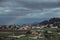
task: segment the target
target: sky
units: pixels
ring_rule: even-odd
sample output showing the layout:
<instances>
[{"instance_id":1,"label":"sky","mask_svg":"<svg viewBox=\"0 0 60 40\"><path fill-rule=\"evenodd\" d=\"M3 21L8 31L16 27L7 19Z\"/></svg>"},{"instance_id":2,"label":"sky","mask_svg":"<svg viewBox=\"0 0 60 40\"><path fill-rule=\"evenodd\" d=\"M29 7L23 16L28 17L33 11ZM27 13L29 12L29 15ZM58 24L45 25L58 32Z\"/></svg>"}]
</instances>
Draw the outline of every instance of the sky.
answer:
<instances>
[{"instance_id":1,"label":"sky","mask_svg":"<svg viewBox=\"0 0 60 40\"><path fill-rule=\"evenodd\" d=\"M36 22L41 22L41 21L49 19L49 18L58 17L60 18L60 0L0 0L0 24L8 24L6 25L15 24L23 24L28 23L26 24Z\"/></svg>"}]
</instances>

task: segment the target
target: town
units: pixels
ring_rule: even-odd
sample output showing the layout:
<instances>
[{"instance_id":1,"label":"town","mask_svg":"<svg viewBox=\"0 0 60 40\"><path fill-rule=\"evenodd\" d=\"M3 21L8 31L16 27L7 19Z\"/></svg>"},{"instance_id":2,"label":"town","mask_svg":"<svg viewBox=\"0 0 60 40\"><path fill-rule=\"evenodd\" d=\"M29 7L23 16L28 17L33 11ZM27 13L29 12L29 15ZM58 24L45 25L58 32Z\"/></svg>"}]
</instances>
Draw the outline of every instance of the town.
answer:
<instances>
[{"instance_id":1,"label":"town","mask_svg":"<svg viewBox=\"0 0 60 40\"><path fill-rule=\"evenodd\" d=\"M57 26L53 26L53 24L47 25L40 25L42 26L36 25L31 25L33 26L29 25L25 25L25 24L21 26L19 25L0 25L0 30L14 30L12 29L17 30L26 30L38 28L60 28ZM48 27L49 26L51 27Z\"/></svg>"},{"instance_id":2,"label":"town","mask_svg":"<svg viewBox=\"0 0 60 40\"><path fill-rule=\"evenodd\" d=\"M31 24L27 25L29 24L17 25L13 24L15 25L0 25L0 39L2 40L6 39L7 40L14 40L14 39L18 40L16 39L21 40L25 40L23 39L28 40L45 40L43 39L49 40L60 40L59 38L60 36L60 18L53 18L49 19L51 21L47 22L49 21L44 21L40 23L36 24ZM53 23L53 21L54 21L54 22ZM58 25L57 26L57 24L58 24ZM55 39L55 38L56 38L57 39Z\"/></svg>"}]
</instances>

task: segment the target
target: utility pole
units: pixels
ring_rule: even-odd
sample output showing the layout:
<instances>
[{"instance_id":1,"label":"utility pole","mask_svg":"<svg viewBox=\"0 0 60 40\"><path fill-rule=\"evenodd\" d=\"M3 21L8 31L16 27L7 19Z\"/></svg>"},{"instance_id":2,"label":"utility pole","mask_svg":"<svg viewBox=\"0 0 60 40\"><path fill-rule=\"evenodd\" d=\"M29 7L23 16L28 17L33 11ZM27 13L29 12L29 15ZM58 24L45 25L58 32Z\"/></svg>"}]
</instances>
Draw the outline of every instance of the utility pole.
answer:
<instances>
[{"instance_id":1,"label":"utility pole","mask_svg":"<svg viewBox=\"0 0 60 40\"><path fill-rule=\"evenodd\" d=\"M14 26L16 25L13 25L12 35L13 37L14 35ZM12 40L14 40L14 38L12 37Z\"/></svg>"}]
</instances>

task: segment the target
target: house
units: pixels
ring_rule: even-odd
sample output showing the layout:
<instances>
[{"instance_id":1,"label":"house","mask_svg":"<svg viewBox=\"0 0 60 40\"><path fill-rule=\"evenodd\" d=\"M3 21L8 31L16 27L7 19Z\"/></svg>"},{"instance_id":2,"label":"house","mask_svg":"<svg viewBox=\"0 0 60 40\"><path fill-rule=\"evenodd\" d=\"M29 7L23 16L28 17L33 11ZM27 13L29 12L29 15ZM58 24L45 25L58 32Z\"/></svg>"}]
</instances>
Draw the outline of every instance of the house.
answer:
<instances>
[{"instance_id":1,"label":"house","mask_svg":"<svg viewBox=\"0 0 60 40\"><path fill-rule=\"evenodd\" d=\"M31 30L31 27L27 26L25 26L18 29L19 30Z\"/></svg>"},{"instance_id":2,"label":"house","mask_svg":"<svg viewBox=\"0 0 60 40\"><path fill-rule=\"evenodd\" d=\"M53 28L58 28L58 26L53 26L53 24L50 24L50 27Z\"/></svg>"},{"instance_id":3,"label":"house","mask_svg":"<svg viewBox=\"0 0 60 40\"><path fill-rule=\"evenodd\" d=\"M32 26L32 29L36 28L36 26Z\"/></svg>"},{"instance_id":4,"label":"house","mask_svg":"<svg viewBox=\"0 0 60 40\"><path fill-rule=\"evenodd\" d=\"M58 28L58 26L53 26L50 28Z\"/></svg>"}]
</instances>

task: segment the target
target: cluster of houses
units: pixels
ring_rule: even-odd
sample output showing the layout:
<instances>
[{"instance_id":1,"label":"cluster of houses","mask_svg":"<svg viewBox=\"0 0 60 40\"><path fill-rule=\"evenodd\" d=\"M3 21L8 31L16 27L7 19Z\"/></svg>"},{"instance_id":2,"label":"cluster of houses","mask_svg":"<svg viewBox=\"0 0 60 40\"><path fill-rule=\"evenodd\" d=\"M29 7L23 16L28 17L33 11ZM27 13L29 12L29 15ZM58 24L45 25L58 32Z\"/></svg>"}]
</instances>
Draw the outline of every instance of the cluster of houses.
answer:
<instances>
[{"instance_id":1,"label":"cluster of houses","mask_svg":"<svg viewBox=\"0 0 60 40\"><path fill-rule=\"evenodd\" d=\"M0 31L1 29L6 30L29 30L37 28L44 28L48 27L48 25L47 23L47 25L43 25L39 26L40 25L35 26L27 25L21 25L23 26L19 25L0 25ZM58 26L53 26L53 24L50 24L50 26L49 24L50 28L58 28Z\"/></svg>"}]
</instances>

